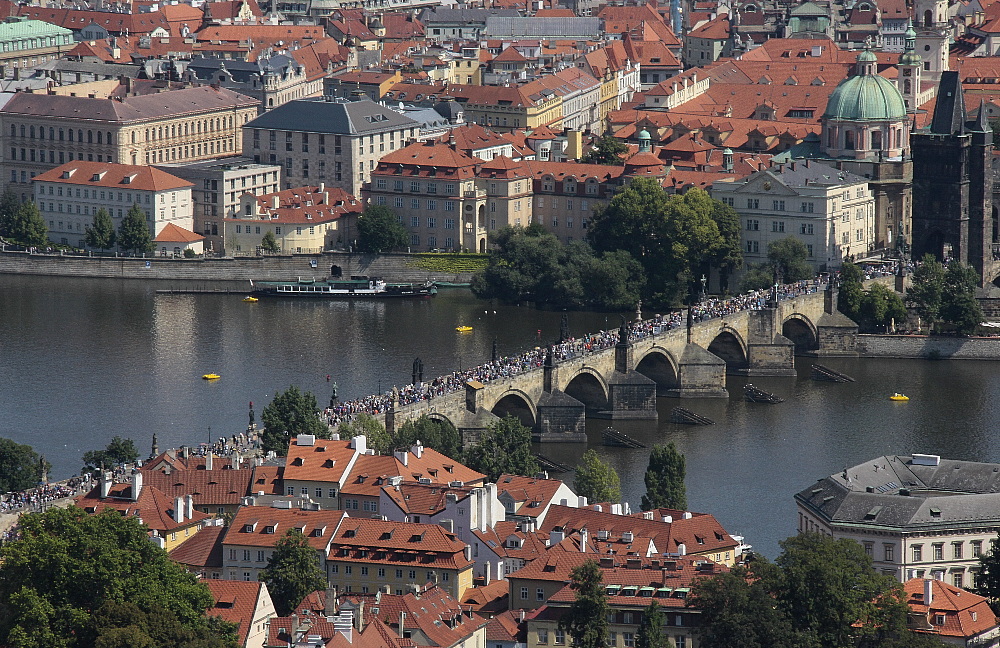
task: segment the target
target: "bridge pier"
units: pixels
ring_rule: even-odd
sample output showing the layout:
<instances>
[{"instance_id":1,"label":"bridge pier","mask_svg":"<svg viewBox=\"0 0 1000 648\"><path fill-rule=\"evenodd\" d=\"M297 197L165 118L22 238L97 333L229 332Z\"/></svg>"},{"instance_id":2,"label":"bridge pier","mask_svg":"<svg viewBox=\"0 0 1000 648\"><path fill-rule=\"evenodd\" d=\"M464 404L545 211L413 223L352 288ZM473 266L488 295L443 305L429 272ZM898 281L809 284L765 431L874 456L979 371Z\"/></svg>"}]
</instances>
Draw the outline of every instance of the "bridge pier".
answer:
<instances>
[{"instance_id":1,"label":"bridge pier","mask_svg":"<svg viewBox=\"0 0 1000 648\"><path fill-rule=\"evenodd\" d=\"M747 364L745 368L736 369L735 373L750 376L795 376L794 359L795 346L793 342L780 333L779 311L775 306L749 312L747 348Z\"/></svg>"},{"instance_id":2,"label":"bridge pier","mask_svg":"<svg viewBox=\"0 0 1000 648\"><path fill-rule=\"evenodd\" d=\"M532 436L534 442L586 442L586 409L584 404L561 391L557 390L543 394L537 405L538 418L536 428Z\"/></svg>"},{"instance_id":3,"label":"bridge pier","mask_svg":"<svg viewBox=\"0 0 1000 648\"><path fill-rule=\"evenodd\" d=\"M678 363L678 387L666 390L666 395L681 398L728 398L729 394L726 388L726 362L720 358L695 343L687 343Z\"/></svg>"},{"instance_id":4,"label":"bridge pier","mask_svg":"<svg viewBox=\"0 0 1000 648\"><path fill-rule=\"evenodd\" d=\"M833 289L832 285L828 285L824 293L824 311L816 323L818 348L815 354L820 357L841 356L858 357L857 346L858 325L852 320L840 312L837 307L837 293Z\"/></svg>"}]
</instances>

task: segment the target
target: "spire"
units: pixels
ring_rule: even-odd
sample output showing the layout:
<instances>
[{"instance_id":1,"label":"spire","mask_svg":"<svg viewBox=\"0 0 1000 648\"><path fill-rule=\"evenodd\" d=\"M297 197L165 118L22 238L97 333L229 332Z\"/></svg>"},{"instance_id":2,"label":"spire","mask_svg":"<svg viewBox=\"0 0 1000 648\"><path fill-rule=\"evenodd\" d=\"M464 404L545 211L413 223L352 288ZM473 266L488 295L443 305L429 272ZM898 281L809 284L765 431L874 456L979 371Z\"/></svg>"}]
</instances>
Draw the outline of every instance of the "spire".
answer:
<instances>
[{"instance_id":1,"label":"spire","mask_svg":"<svg viewBox=\"0 0 1000 648\"><path fill-rule=\"evenodd\" d=\"M986 102L984 98L980 104L975 122L972 128L973 131L983 133L988 132L992 132L992 129L986 117Z\"/></svg>"},{"instance_id":2,"label":"spire","mask_svg":"<svg viewBox=\"0 0 1000 648\"><path fill-rule=\"evenodd\" d=\"M931 124L930 132L936 134L957 135L966 133L965 127L967 115L964 104L963 91L958 72L954 71L944 71L941 76L935 108Z\"/></svg>"}]
</instances>

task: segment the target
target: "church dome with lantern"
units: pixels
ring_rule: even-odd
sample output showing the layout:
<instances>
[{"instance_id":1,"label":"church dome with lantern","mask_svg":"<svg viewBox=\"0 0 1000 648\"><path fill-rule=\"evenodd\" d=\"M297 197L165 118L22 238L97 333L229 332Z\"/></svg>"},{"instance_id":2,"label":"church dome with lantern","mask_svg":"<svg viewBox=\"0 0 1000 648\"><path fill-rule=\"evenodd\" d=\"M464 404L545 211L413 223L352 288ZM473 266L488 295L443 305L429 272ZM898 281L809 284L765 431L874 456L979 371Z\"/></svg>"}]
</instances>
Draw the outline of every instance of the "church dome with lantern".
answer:
<instances>
[{"instance_id":1,"label":"church dome with lantern","mask_svg":"<svg viewBox=\"0 0 1000 648\"><path fill-rule=\"evenodd\" d=\"M877 56L867 48L858 55L855 74L841 81L830 96L822 118L823 128L822 142L827 153L832 156L865 159L874 157L893 158L902 156L908 145L909 136L906 105L902 95L894 83L877 74Z\"/></svg>"}]
</instances>

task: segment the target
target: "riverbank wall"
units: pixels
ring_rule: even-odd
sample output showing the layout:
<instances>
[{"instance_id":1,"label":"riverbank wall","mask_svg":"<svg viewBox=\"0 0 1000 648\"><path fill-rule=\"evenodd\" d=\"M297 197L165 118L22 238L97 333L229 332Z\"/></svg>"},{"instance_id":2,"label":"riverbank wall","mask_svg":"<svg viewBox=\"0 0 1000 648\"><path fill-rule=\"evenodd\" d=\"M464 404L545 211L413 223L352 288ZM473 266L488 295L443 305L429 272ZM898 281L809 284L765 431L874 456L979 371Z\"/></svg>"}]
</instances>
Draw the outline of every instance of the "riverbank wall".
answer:
<instances>
[{"instance_id":1,"label":"riverbank wall","mask_svg":"<svg viewBox=\"0 0 1000 648\"><path fill-rule=\"evenodd\" d=\"M857 338L857 349L861 357L920 359L958 359L981 360L1000 360L1000 337L971 337L904 335L881 335L859 334Z\"/></svg>"},{"instance_id":2,"label":"riverbank wall","mask_svg":"<svg viewBox=\"0 0 1000 648\"><path fill-rule=\"evenodd\" d=\"M323 279L329 277L333 269L339 268L343 276L360 275L379 277L391 282L422 282L430 280L459 283L471 282L472 272L437 272L417 266L418 254L392 254L372 255L335 252L266 256L185 259L162 257L146 257L80 256L12 251L0 251L0 274L16 274L73 277L104 278L172 282L182 282L193 289L246 290L250 280L269 281L285 281L307 278Z\"/></svg>"}]
</instances>

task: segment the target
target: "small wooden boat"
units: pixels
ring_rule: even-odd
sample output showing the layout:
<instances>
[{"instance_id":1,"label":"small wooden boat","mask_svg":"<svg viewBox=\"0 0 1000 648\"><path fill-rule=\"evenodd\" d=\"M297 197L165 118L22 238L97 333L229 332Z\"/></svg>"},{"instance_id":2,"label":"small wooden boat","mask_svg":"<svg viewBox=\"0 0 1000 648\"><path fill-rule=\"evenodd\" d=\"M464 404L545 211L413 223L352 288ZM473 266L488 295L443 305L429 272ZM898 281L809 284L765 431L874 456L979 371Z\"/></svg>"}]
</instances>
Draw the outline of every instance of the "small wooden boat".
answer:
<instances>
[{"instance_id":1,"label":"small wooden boat","mask_svg":"<svg viewBox=\"0 0 1000 648\"><path fill-rule=\"evenodd\" d=\"M242 300L245 302L251 303L255 303L259 301L260 300L256 297L252 296L247 296Z\"/></svg>"},{"instance_id":2,"label":"small wooden boat","mask_svg":"<svg viewBox=\"0 0 1000 648\"><path fill-rule=\"evenodd\" d=\"M459 326L454 329L458 332L471 332L474 328L470 326L466 326L462 325L464 326Z\"/></svg>"},{"instance_id":3,"label":"small wooden boat","mask_svg":"<svg viewBox=\"0 0 1000 648\"><path fill-rule=\"evenodd\" d=\"M910 400L909 396L899 393L895 393L889 397L891 401L900 402L905 402Z\"/></svg>"},{"instance_id":4,"label":"small wooden boat","mask_svg":"<svg viewBox=\"0 0 1000 648\"><path fill-rule=\"evenodd\" d=\"M220 375L213 373L207 373L209 374L205 374L201 377L205 380L210 380L208 381L217 380L221 378L221 376Z\"/></svg>"}]
</instances>

